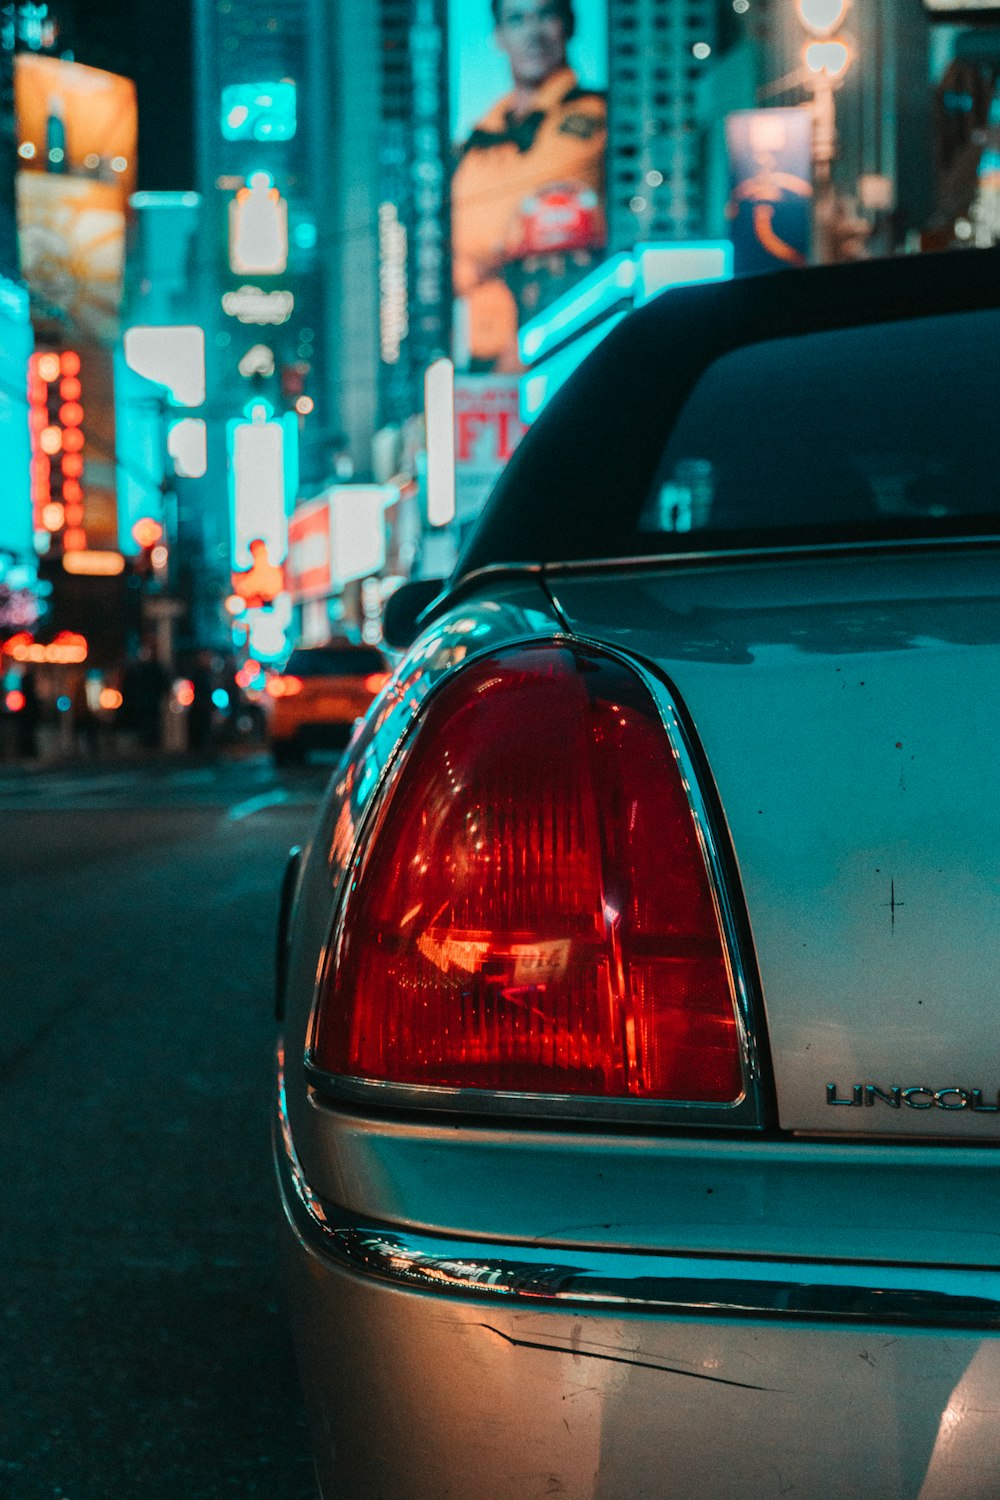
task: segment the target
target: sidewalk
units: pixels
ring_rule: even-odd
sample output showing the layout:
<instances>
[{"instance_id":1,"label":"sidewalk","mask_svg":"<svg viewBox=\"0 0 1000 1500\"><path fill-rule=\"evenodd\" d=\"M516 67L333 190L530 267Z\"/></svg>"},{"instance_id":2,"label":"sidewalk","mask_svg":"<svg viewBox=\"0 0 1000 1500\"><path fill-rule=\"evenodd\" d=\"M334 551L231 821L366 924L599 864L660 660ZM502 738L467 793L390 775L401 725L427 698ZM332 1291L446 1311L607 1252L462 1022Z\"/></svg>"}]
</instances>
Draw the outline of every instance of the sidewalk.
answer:
<instances>
[{"instance_id":1,"label":"sidewalk","mask_svg":"<svg viewBox=\"0 0 1000 1500\"><path fill-rule=\"evenodd\" d=\"M68 749L56 743L40 743L38 756L32 757L6 756L0 746L0 778L28 777L51 771L100 772L131 766L167 770L187 766L204 766L216 763L232 763L267 757L265 747L258 743L242 742L214 747L211 751L198 753L185 749L169 750L140 747L134 737L122 735L103 743L96 754L76 749Z\"/></svg>"}]
</instances>

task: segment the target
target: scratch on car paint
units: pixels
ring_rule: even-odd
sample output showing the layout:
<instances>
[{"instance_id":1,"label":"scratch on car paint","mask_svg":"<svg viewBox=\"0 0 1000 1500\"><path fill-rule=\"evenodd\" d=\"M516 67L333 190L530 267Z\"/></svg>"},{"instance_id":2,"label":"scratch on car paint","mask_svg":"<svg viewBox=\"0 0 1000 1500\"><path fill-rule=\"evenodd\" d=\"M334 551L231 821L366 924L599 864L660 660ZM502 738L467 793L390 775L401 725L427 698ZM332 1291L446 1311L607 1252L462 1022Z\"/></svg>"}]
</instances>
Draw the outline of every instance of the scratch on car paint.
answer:
<instances>
[{"instance_id":1,"label":"scratch on car paint","mask_svg":"<svg viewBox=\"0 0 1000 1500\"><path fill-rule=\"evenodd\" d=\"M773 1392L773 1388L732 1380L695 1371L679 1369L672 1366L619 1355L614 1355L580 1347L575 1349L562 1345L527 1339L515 1338L488 1324L481 1322L480 1327L496 1335L512 1346L564 1354L568 1353L597 1360L627 1365L748 1390Z\"/></svg>"},{"instance_id":2,"label":"scratch on car paint","mask_svg":"<svg viewBox=\"0 0 1000 1500\"><path fill-rule=\"evenodd\" d=\"M891 932L894 933L895 923L896 911L904 906L904 902L897 900L895 893L894 878L890 879L890 901L882 904L890 909L891 919Z\"/></svg>"},{"instance_id":3,"label":"scratch on car paint","mask_svg":"<svg viewBox=\"0 0 1000 1500\"><path fill-rule=\"evenodd\" d=\"M558 1242L560 1237L567 1234L598 1230L610 1230L614 1227L611 1222L593 1222L570 1224L557 1226L531 1238L527 1243L542 1245L554 1241Z\"/></svg>"}]
</instances>

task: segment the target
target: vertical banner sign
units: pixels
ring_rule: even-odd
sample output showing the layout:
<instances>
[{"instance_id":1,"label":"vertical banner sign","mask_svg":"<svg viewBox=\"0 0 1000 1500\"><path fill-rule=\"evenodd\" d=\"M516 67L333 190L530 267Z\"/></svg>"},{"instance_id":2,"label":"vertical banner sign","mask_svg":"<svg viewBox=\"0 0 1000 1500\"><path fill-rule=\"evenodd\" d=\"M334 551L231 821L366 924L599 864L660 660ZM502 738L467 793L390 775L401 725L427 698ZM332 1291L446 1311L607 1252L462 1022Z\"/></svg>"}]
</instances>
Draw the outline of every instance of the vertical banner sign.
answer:
<instances>
[{"instance_id":1,"label":"vertical banner sign","mask_svg":"<svg viewBox=\"0 0 1000 1500\"><path fill-rule=\"evenodd\" d=\"M410 143L408 127L401 121L386 121L382 127L379 140L378 270L380 373L380 423L403 422L419 404L419 393L414 392L409 335L410 307L409 259L412 234L411 205L413 196L409 190Z\"/></svg>"},{"instance_id":2,"label":"vertical banner sign","mask_svg":"<svg viewBox=\"0 0 1000 1500\"><path fill-rule=\"evenodd\" d=\"M331 594L333 587L331 545L331 503L327 495L298 506L290 519L288 530L288 561L286 572L289 590L296 602L325 598Z\"/></svg>"},{"instance_id":3,"label":"vertical banner sign","mask_svg":"<svg viewBox=\"0 0 1000 1500\"><path fill-rule=\"evenodd\" d=\"M412 363L421 378L424 368L447 351L449 336L448 260L446 234L447 180L445 157L446 148L445 51L444 31L439 13L440 0L415 0L410 39L412 82L412 237L410 247L410 300L408 330Z\"/></svg>"},{"instance_id":4,"label":"vertical banner sign","mask_svg":"<svg viewBox=\"0 0 1000 1500\"><path fill-rule=\"evenodd\" d=\"M607 6L604 0L474 0L449 0L450 92L454 168L451 187L455 367L476 372L518 372L517 328L558 298L602 258L606 246L605 169L607 134Z\"/></svg>"},{"instance_id":5,"label":"vertical banner sign","mask_svg":"<svg viewBox=\"0 0 1000 1500\"><path fill-rule=\"evenodd\" d=\"M737 275L804 265L809 257L811 230L811 143L812 115L808 109L791 107L741 111L727 115L725 125L730 177L730 194L727 210L734 250L734 270Z\"/></svg>"},{"instance_id":6,"label":"vertical banner sign","mask_svg":"<svg viewBox=\"0 0 1000 1500\"><path fill-rule=\"evenodd\" d=\"M519 413L519 381L517 376L464 375L456 378L454 387L456 516L459 523L468 522L478 514L497 479L524 433Z\"/></svg>"},{"instance_id":7,"label":"vertical banner sign","mask_svg":"<svg viewBox=\"0 0 1000 1500\"><path fill-rule=\"evenodd\" d=\"M18 145L17 211L22 273L41 309L61 324L66 321L75 334L111 341L117 334L124 268L126 207L136 182L137 109L135 85L127 78L56 58L21 52L15 59L15 102Z\"/></svg>"},{"instance_id":8,"label":"vertical banner sign","mask_svg":"<svg viewBox=\"0 0 1000 1500\"><path fill-rule=\"evenodd\" d=\"M0 502L0 588L8 565L18 566L33 560L32 538L33 530L31 481L36 469L33 464L39 426L31 414L47 396L29 372L33 341L27 292L14 282L0 275L0 471L4 476L3 498ZM0 601L0 629L4 628L4 607ZM28 410L24 396L26 378L28 382Z\"/></svg>"}]
</instances>

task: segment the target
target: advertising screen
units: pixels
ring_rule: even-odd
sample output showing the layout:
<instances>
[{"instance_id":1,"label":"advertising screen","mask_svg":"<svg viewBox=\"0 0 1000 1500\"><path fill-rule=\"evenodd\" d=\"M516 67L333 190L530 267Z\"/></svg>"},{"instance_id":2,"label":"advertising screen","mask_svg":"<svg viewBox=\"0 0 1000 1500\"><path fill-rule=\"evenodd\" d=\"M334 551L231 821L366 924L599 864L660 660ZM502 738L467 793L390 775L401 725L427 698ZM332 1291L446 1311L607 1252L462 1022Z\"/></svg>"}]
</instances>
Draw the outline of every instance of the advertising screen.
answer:
<instances>
[{"instance_id":1,"label":"advertising screen","mask_svg":"<svg viewBox=\"0 0 1000 1500\"><path fill-rule=\"evenodd\" d=\"M810 250L812 203L812 122L809 112L797 107L737 111L727 115L725 125L730 174L730 195L727 207L734 252L734 267L737 274L762 272L807 263Z\"/></svg>"},{"instance_id":2,"label":"advertising screen","mask_svg":"<svg viewBox=\"0 0 1000 1500\"><path fill-rule=\"evenodd\" d=\"M0 505L0 581L9 564L33 560L30 473L31 454L25 393L29 360L33 344L27 294L16 283L0 276L0 470L4 475L4 490Z\"/></svg>"},{"instance_id":3,"label":"advertising screen","mask_svg":"<svg viewBox=\"0 0 1000 1500\"><path fill-rule=\"evenodd\" d=\"M68 326L71 337L114 338L121 298L124 260L126 206L136 181L137 107L132 80L104 71L50 57L25 52L15 58L15 107L18 145L17 214L23 276L38 299L51 308L53 318Z\"/></svg>"},{"instance_id":4,"label":"advertising screen","mask_svg":"<svg viewBox=\"0 0 1000 1500\"><path fill-rule=\"evenodd\" d=\"M450 103L454 165L451 185L455 363L461 369L483 372L517 372L517 327L561 294L601 259L607 240L605 200L607 45L607 0L449 0Z\"/></svg>"}]
</instances>

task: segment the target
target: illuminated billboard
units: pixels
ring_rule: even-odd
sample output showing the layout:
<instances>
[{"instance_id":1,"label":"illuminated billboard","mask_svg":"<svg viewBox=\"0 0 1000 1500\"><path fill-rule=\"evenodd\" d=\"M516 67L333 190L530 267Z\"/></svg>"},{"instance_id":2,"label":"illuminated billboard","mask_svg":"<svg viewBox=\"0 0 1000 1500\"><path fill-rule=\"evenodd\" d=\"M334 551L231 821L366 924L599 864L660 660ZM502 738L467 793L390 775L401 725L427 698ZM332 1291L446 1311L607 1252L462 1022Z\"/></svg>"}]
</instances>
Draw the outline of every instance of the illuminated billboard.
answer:
<instances>
[{"instance_id":1,"label":"illuminated billboard","mask_svg":"<svg viewBox=\"0 0 1000 1500\"><path fill-rule=\"evenodd\" d=\"M297 126L296 85L290 78L279 81L231 84L223 89L221 99L221 129L225 140L287 141L295 136Z\"/></svg>"},{"instance_id":2,"label":"illuminated billboard","mask_svg":"<svg viewBox=\"0 0 1000 1500\"><path fill-rule=\"evenodd\" d=\"M278 275L285 271L288 260L288 206L268 172L254 172L229 203L229 267L235 274Z\"/></svg>"},{"instance_id":3,"label":"illuminated billboard","mask_svg":"<svg viewBox=\"0 0 1000 1500\"><path fill-rule=\"evenodd\" d=\"M297 602L326 597L331 593L333 586L331 547L331 509L329 496L324 496L299 506L290 519L288 531L288 556L287 573L289 590Z\"/></svg>"},{"instance_id":4,"label":"illuminated billboard","mask_svg":"<svg viewBox=\"0 0 1000 1500\"><path fill-rule=\"evenodd\" d=\"M520 323L554 300L601 259L607 239L605 204L607 21L605 0L449 0L450 103L455 165L451 184L455 362L458 367L481 372L518 370L517 332Z\"/></svg>"},{"instance_id":5,"label":"illuminated billboard","mask_svg":"<svg viewBox=\"0 0 1000 1500\"><path fill-rule=\"evenodd\" d=\"M23 393L29 377L29 365L33 344L27 295L21 287L4 277L0 277L0 463L4 477L3 497L0 501L0 581L9 563L25 563L33 558L32 542L31 443L29 423Z\"/></svg>"},{"instance_id":6,"label":"illuminated billboard","mask_svg":"<svg viewBox=\"0 0 1000 1500\"><path fill-rule=\"evenodd\" d=\"M23 275L43 310L48 307L52 319L69 326L73 337L87 335L110 340L117 331L124 265L126 205L136 183L137 108L134 84L128 78L52 57L23 52L15 57L15 107L18 145L17 218Z\"/></svg>"},{"instance_id":7,"label":"illuminated billboard","mask_svg":"<svg viewBox=\"0 0 1000 1500\"><path fill-rule=\"evenodd\" d=\"M455 513L460 523L471 520L479 513L490 491L523 435L524 428L520 419L518 377L509 375L464 375L456 379L454 387L455 457Z\"/></svg>"},{"instance_id":8,"label":"illuminated billboard","mask_svg":"<svg viewBox=\"0 0 1000 1500\"><path fill-rule=\"evenodd\" d=\"M735 111L726 116L725 131L730 173L730 194L727 206L737 274L758 273L807 263L810 251L813 189L812 182L812 117L799 106Z\"/></svg>"},{"instance_id":9,"label":"illuminated billboard","mask_svg":"<svg viewBox=\"0 0 1000 1500\"><path fill-rule=\"evenodd\" d=\"M283 563L288 552L288 517L298 481L297 417L292 413L277 419L268 403L256 400L248 406L246 419L228 422L229 466L232 532L232 563L235 570L247 570L260 560L254 552L254 543L261 542L266 549L266 561L272 565Z\"/></svg>"}]
</instances>

